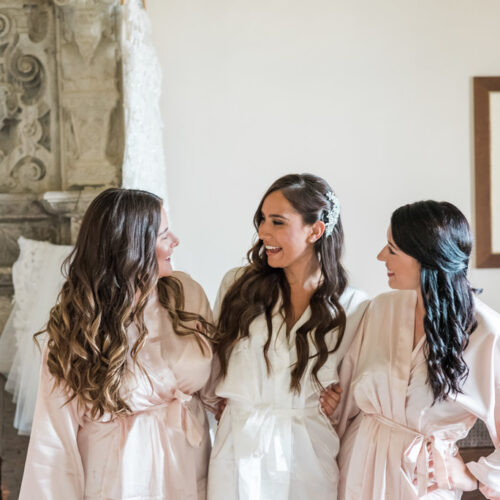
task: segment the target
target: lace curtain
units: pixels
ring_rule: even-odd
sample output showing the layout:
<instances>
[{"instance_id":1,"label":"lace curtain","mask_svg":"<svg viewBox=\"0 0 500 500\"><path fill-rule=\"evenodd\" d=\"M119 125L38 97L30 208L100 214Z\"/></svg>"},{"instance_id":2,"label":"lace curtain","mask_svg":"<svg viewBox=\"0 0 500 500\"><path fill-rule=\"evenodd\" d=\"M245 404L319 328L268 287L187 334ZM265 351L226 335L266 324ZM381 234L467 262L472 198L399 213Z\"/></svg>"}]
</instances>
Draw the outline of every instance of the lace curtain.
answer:
<instances>
[{"instance_id":1,"label":"lace curtain","mask_svg":"<svg viewBox=\"0 0 500 500\"><path fill-rule=\"evenodd\" d=\"M163 145L163 125L160 110L161 78L161 70L158 58L152 43L151 24L142 0L129 0L122 6L122 43L125 137L125 147L122 171L123 179L123 187L148 190L162 197L166 206L167 190L166 169Z\"/></svg>"}]
</instances>

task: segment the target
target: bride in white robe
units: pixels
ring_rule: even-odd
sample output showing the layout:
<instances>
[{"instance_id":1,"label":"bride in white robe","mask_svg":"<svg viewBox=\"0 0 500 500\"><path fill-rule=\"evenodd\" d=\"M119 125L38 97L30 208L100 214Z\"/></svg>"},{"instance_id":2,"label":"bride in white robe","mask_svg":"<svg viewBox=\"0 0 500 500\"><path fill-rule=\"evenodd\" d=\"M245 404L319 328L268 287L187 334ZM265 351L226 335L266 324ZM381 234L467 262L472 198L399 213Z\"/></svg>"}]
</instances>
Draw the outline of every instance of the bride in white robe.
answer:
<instances>
[{"instance_id":1,"label":"bride in white robe","mask_svg":"<svg viewBox=\"0 0 500 500\"><path fill-rule=\"evenodd\" d=\"M377 257L387 265L390 286L398 291L380 295L368 307L357 335L344 359L340 374L342 400L335 416L339 421L337 429L341 437L339 499L362 500L460 499L463 491L479 489L489 499L500 499L500 315L475 298L466 277L472 238L465 218L451 203L421 202L396 210L388 234L388 244ZM486 424L496 450L487 457L465 465L457 453L456 441L466 436L478 417ZM457 377L459 391L449 390L445 397L436 397L436 371L429 371L429 362L439 344L446 354L433 364L450 389L453 379L450 374L462 372L466 377ZM440 318L439 329L434 328L432 318ZM440 304L438 314L430 303Z\"/></svg>"},{"instance_id":2,"label":"bride in white robe","mask_svg":"<svg viewBox=\"0 0 500 500\"><path fill-rule=\"evenodd\" d=\"M270 311L270 333L264 312L257 314L248 326L248 336L238 332L227 362L227 371L216 387L216 395L228 401L220 420L210 461L208 500L302 500L306 498L317 500L335 499L338 479L336 459L340 441L328 418L321 412L319 407L320 387L314 379L313 370L317 360L317 349L312 332L308 332L309 357L305 364L298 391L291 390L292 372L297 363L297 336L304 333L299 330L311 320L312 308L309 300L323 280L313 245L321 238L335 238L341 230L327 215L333 212L335 205L329 197L330 188L324 181L312 176L286 176L275 183L265 195L257 212L257 225L260 241L256 246L266 252L263 273L272 273L271 268L283 270L290 287L290 301L294 315L292 319L287 314L282 291ZM365 294L346 286L338 301L346 316L345 328L340 346L335 350L340 328L332 327L324 336L327 352L326 360L317 373L317 377L323 388L338 381L337 367L351 341L367 303ZM231 271L225 277L220 288L215 309L216 314L234 316L240 313L224 303L224 299L246 287L255 264ZM318 198L326 210L321 219L322 209L317 210L319 222L316 226L303 218L302 207L294 206L295 199L289 193L290 183L303 199L315 198L310 192L301 192L297 185L305 177L305 182L324 189ZM301 297L294 286L297 282L302 289L311 284L310 293ZM263 352L267 341L269 370ZM332 232L324 234L330 221L336 228L331 227ZM242 316L250 306L243 305Z\"/></svg>"}]
</instances>

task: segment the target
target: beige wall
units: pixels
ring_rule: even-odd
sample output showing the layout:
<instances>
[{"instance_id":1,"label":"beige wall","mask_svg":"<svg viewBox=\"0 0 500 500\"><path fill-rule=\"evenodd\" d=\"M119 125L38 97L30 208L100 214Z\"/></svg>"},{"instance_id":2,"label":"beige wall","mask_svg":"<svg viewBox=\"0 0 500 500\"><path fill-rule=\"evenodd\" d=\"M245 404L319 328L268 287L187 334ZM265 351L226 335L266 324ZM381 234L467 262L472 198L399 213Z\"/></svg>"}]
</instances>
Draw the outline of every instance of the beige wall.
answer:
<instances>
[{"instance_id":1,"label":"beige wall","mask_svg":"<svg viewBox=\"0 0 500 500\"><path fill-rule=\"evenodd\" d=\"M478 75L499 75L500 71L498 22L500 11L499 0L306 0L149 0L148 5L164 75L162 109L164 117L170 212L174 228L182 240L176 255L176 265L199 279L212 300L224 271L241 263L253 237L252 214L263 192L274 179L287 172L312 172L327 178L341 199L346 238L346 262L353 285L375 294L387 289L384 268L374 257L383 243L391 211L403 203L430 198L455 202L471 219L473 198L471 77ZM482 299L500 311L500 270L472 270L473 285L486 289Z\"/></svg>"}]
</instances>

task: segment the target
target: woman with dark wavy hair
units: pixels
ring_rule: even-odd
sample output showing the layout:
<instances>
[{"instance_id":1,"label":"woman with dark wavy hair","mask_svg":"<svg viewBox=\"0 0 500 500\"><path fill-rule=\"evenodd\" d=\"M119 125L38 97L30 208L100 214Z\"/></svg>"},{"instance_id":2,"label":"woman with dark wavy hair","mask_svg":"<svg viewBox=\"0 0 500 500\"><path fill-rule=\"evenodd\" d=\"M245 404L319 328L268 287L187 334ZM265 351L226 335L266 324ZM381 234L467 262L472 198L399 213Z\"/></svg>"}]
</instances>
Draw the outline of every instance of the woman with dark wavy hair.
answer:
<instances>
[{"instance_id":1,"label":"woman with dark wavy hair","mask_svg":"<svg viewBox=\"0 0 500 500\"><path fill-rule=\"evenodd\" d=\"M320 391L338 380L337 366L351 340L364 308L364 294L348 287L346 273L341 263L343 236L338 200L327 182L313 174L285 175L274 182L264 195L255 213L254 224L259 239L248 253L248 266L228 272L223 281L218 295L218 339L216 349L221 369L221 376L215 393L228 401L219 423L210 463L208 497L213 500L301 500L308 498L318 500L335 498L337 483L336 455L338 450L338 438L326 416L319 411Z\"/></svg>"},{"instance_id":2,"label":"woman with dark wavy hair","mask_svg":"<svg viewBox=\"0 0 500 500\"><path fill-rule=\"evenodd\" d=\"M500 316L476 298L467 277L472 240L467 220L455 206L447 202L423 201L399 207L393 214L387 237L387 244L377 257L386 264L390 287L398 291L380 295L370 303L355 340L344 360L341 370L342 401L336 412L340 419L338 431L341 436L339 499L355 500L459 499L464 491L479 489L490 499L500 499ZM456 441L466 436L478 417L485 423L497 450L489 456L465 465L457 453Z\"/></svg>"},{"instance_id":3,"label":"woman with dark wavy hair","mask_svg":"<svg viewBox=\"0 0 500 500\"><path fill-rule=\"evenodd\" d=\"M114 499L204 499L206 495L206 479L210 445L206 417L199 393L210 375L212 354L208 337L213 331L210 308L202 288L186 274L172 270L171 256L179 241L170 230L161 199L149 192L112 188L100 193L86 211L74 250L68 259L67 277L48 322L37 403L20 496L21 500Z\"/></svg>"}]
</instances>

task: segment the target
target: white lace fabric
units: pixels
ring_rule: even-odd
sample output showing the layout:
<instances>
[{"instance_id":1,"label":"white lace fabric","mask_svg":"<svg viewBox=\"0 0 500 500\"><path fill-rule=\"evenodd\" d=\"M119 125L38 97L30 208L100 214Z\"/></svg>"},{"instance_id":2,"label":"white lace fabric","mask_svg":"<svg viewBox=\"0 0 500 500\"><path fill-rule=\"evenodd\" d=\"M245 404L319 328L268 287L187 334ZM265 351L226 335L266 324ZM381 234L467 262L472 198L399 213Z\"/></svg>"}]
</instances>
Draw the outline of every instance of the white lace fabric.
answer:
<instances>
[{"instance_id":1,"label":"white lace fabric","mask_svg":"<svg viewBox=\"0 0 500 500\"><path fill-rule=\"evenodd\" d=\"M152 41L150 20L141 0L129 0L122 8L122 55L124 91L125 139L124 161L122 169L123 187L148 190L163 198L165 205L167 194L167 176L163 144L163 124L160 111L161 82L162 78L161 69Z\"/></svg>"},{"instance_id":2,"label":"white lace fabric","mask_svg":"<svg viewBox=\"0 0 500 500\"><path fill-rule=\"evenodd\" d=\"M36 401L40 366L40 352L33 339L33 335L44 327L49 317L50 311L55 303L64 279L61 272L62 263L71 250L71 246L54 245L48 242L32 240L20 237L18 241L20 249L20 255L13 267L14 301L11 313L0 337L0 369L7 378L5 389L12 394L16 407L14 426L20 434L29 435Z\"/></svg>"}]
</instances>

